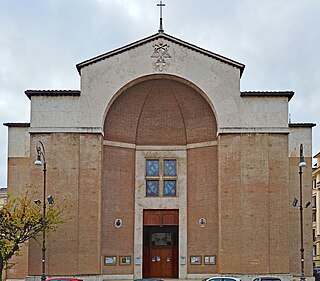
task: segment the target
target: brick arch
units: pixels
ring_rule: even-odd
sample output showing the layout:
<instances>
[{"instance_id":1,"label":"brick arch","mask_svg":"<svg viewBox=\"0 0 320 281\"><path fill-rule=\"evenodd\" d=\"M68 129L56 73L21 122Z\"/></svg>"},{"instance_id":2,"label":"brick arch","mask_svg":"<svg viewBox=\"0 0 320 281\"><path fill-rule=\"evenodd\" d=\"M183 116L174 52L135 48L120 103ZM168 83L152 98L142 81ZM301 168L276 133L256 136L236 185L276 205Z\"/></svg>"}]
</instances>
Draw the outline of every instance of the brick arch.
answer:
<instances>
[{"instance_id":1,"label":"brick arch","mask_svg":"<svg viewBox=\"0 0 320 281\"><path fill-rule=\"evenodd\" d=\"M215 116L208 102L198 90L187 83L183 83L182 79L172 79L172 76L166 75L151 75L124 87L121 92L116 96L107 113L104 125L104 140L132 143L139 145L183 145L214 140L216 139L217 131L217 124Z\"/></svg>"}]
</instances>

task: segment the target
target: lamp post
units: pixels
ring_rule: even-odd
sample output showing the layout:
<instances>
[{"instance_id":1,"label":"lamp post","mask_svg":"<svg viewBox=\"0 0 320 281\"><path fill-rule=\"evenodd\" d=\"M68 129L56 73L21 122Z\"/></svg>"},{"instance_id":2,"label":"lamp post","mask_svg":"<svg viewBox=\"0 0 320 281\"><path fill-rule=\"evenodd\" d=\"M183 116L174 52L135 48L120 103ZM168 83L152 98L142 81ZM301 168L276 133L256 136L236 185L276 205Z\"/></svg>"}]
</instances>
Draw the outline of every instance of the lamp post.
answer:
<instances>
[{"instance_id":1,"label":"lamp post","mask_svg":"<svg viewBox=\"0 0 320 281\"><path fill-rule=\"evenodd\" d=\"M45 256L46 248L46 174L47 170L45 156L45 149L43 143L39 140L36 146L37 155L37 158L34 164L38 166L42 166L43 164L43 173L44 177L43 186L43 200L42 205L43 209L42 218L43 227L42 232L42 266L41 277L41 281L45 281L46 280L45 267L45 262L46 254Z\"/></svg>"},{"instance_id":2,"label":"lamp post","mask_svg":"<svg viewBox=\"0 0 320 281\"><path fill-rule=\"evenodd\" d=\"M303 146L304 145L300 144L300 154L299 173L299 177L300 181L299 184L300 198L299 203L300 217L300 241L301 249L300 247L301 257L301 273L300 280L303 281L307 278L305 276L304 261L304 247L303 242L304 244L303 225L303 203L302 201L303 197L302 186L302 182L303 168L306 167L306 163L304 159L303 150Z\"/></svg>"}]
</instances>

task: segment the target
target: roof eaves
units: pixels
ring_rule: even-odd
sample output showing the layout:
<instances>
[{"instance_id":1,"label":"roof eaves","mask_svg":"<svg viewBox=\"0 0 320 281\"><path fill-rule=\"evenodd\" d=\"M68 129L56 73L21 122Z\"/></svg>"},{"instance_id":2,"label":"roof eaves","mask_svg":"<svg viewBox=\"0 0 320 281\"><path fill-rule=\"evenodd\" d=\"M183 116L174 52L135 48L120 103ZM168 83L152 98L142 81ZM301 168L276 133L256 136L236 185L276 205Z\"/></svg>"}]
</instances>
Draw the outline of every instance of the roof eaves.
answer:
<instances>
[{"instance_id":1,"label":"roof eaves","mask_svg":"<svg viewBox=\"0 0 320 281\"><path fill-rule=\"evenodd\" d=\"M244 71L245 65L243 64L228 58L212 52L182 40L167 34L164 34L164 37L168 38L168 39L173 41L181 45L189 48L203 54L215 59L217 59L228 64L236 67L240 69L240 77Z\"/></svg>"},{"instance_id":2,"label":"roof eaves","mask_svg":"<svg viewBox=\"0 0 320 281\"><path fill-rule=\"evenodd\" d=\"M319 172L320 171L320 167L318 166L313 166L312 169L312 177L316 176ZM319 183L318 181L317 184Z\"/></svg>"},{"instance_id":3,"label":"roof eaves","mask_svg":"<svg viewBox=\"0 0 320 281\"><path fill-rule=\"evenodd\" d=\"M80 96L81 92L82 91L76 90L26 90L25 93L27 95L30 100L32 96Z\"/></svg>"},{"instance_id":4,"label":"roof eaves","mask_svg":"<svg viewBox=\"0 0 320 281\"><path fill-rule=\"evenodd\" d=\"M312 157L314 158L318 158L316 157L320 156L320 152L317 153L317 154Z\"/></svg>"},{"instance_id":5,"label":"roof eaves","mask_svg":"<svg viewBox=\"0 0 320 281\"><path fill-rule=\"evenodd\" d=\"M300 128L304 127L311 128L317 125L314 123L289 123L289 127L297 128L302 127Z\"/></svg>"},{"instance_id":6,"label":"roof eaves","mask_svg":"<svg viewBox=\"0 0 320 281\"><path fill-rule=\"evenodd\" d=\"M4 126L11 127L30 127L30 123L3 123Z\"/></svg>"},{"instance_id":7,"label":"roof eaves","mask_svg":"<svg viewBox=\"0 0 320 281\"><path fill-rule=\"evenodd\" d=\"M97 62L105 59L134 48L147 43L155 39L158 35L158 33L157 33L150 36L139 40L121 47L113 50L109 52L99 55L90 59L84 61L80 63L76 64L76 67L80 75L81 75L81 69L84 67Z\"/></svg>"},{"instance_id":8,"label":"roof eaves","mask_svg":"<svg viewBox=\"0 0 320 281\"><path fill-rule=\"evenodd\" d=\"M292 91L241 91L240 94L241 97L287 97L288 99L289 102L295 93Z\"/></svg>"},{"instance_id":9,"label":"roof eaves","mask_svg":"<svg viewBox=\"0 0 320 281\"><path fill-rule=\"evenodd\" d=\"M77 64L76 67L81 76L81 69L86 66L105 59L118 54L137 47L147 43L158 38L163 38L176 43L203 54L207 56L221 61L236 67L240 69L240 78L244 70L245 65L217 54L204 49L172 36L162 32L160 32L145 38L129 44L98 56Z\"/></svg>"}]
</instances>

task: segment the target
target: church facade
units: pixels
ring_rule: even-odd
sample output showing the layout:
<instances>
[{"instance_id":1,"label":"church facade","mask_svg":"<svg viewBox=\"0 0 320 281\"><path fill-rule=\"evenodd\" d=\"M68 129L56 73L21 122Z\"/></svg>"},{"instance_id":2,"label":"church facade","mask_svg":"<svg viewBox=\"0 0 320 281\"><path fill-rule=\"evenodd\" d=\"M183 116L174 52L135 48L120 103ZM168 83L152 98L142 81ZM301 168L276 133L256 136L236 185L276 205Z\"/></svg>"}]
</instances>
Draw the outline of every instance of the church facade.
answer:
<instances>
[{"instance_id":1,"label":"church facade","mask_svg":"<svg viewBox=\"0 0 320 281\"><path fill-rule=\"evenodd\" d=\"M258 275L280 276L284 281L298 278L300 271L300 242L299 211L291 205L292 199L299 196L299 145L303 144L307 166L303 175L304 200L311 201L311 137L313 124L293 124L288 122L288 103L294 93L290 91L274 92L240 92L240 81L244 65L159 31L154 35L78 64L77 68L81 77L81 90L29 90L25 92L31 101L31 123L7 123L9 134L8 163L8 191L15 194L30 190L40 197L43 191L43 170L33 164L37 156L36 145L40 140L44 145L47 168L47 193L58 199L67 198L70 202L71 220L60 226L56 232L47 234L46 276L79 276L87 280L159 278L199 279L215 275L237 275L248 281ZM29 241L16 265L7 273L10 279L32 278L41 275L41 248L37 242ZM305 266L307 278L312 277L312 241L311 210L305 209Z\"/></svg>"}]
</instances>

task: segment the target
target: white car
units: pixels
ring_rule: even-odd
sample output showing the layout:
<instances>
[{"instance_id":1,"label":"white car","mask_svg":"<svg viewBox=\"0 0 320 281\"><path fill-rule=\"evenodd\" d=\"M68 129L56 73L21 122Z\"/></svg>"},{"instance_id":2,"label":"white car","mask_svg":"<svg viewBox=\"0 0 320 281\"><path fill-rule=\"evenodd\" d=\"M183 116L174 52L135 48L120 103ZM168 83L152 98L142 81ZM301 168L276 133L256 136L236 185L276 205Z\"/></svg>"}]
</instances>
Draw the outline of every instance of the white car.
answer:
<instances>
[{"instance_id":1,"label":"white car","mask_svg":"<svg viewBox=\"0 0 320 281\"><path fill-rule=\"evenodd\" d=\"M226 276L215 276L217 277L212 277L204 279L202 280L205 281L241 281L241 278L232 277Z\"/></svg>"}]
</instances>

